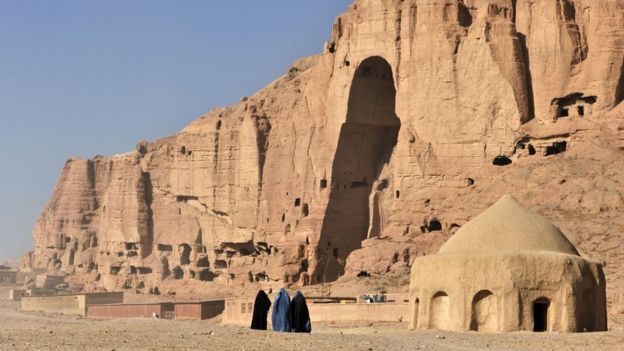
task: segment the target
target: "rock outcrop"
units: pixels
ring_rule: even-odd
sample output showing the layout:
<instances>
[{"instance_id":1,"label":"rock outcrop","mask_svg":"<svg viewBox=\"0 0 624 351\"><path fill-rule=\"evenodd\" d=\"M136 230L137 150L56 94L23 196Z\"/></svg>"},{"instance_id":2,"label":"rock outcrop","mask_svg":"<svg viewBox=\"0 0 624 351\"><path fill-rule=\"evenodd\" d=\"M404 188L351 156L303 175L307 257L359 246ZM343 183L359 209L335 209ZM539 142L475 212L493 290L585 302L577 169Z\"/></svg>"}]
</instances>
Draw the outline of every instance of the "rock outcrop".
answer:
<instances>
[{"instance_id":1,"label":"rock outcrop","mask_svg":"<svg viewBox=\"0 0 624 351\"><path fill-rule=\"evenodd\" d=\"M201 290L216 286L314 284L334 280L343 275L352 277L382 274L410 265L416 256L434 253L457 228L508 192L579 236L570 238L578 248L605 262L611 314L622 310L624 277L618 268L624 261L624 220L617 214L624 209L624 172L616 165L624 160L624 119L621 102L624 98L624 1L614 0L357 0L336 21L323 53L294 63L284 75L238 105L211 111L173 136L152 142L139 142L135 151L118 156L67 160L51 199L34 227L35 249L28 261L35 267L67 272L90 289L132 288L144 292L159 292L166 286Z\"/></svg>"}]
</instances>

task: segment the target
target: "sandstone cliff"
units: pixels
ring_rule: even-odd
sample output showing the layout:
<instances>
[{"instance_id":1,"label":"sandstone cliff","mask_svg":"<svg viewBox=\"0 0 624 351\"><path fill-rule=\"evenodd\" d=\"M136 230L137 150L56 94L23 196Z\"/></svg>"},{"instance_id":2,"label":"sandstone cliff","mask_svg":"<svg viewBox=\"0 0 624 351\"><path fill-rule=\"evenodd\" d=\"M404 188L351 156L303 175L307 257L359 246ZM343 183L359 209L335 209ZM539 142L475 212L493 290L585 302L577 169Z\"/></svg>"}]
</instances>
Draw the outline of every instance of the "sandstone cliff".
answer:
<instances>
[{"instance_id":1,"label":"sandstone cliff","mask_svg":"<svg viewBox=\"0 0 624 351\"><path fill-rule=\"evenodd\" d=\"M624 0L357 0L334 22L333 33L322 54L295 62L284 75L238 105L208 112L176 135L155 141L139 143L135 151L118 156L67 160L51 199L34 227L35 249L23 262L27 265L70 273L88 289L132 288L146 293L169 289L209 289L216 286L314 284L348 276L380 275L405 269L416 256L434 252L457 228L498 199L501 193L511 193L561 226L575 244L592 259L605 261L612 315L623 310L624 275L619 268L624 262L624 221L619 214L624 208L624 173L619 166L624 160L624 30Z\"/></svg>"}]
</instances>

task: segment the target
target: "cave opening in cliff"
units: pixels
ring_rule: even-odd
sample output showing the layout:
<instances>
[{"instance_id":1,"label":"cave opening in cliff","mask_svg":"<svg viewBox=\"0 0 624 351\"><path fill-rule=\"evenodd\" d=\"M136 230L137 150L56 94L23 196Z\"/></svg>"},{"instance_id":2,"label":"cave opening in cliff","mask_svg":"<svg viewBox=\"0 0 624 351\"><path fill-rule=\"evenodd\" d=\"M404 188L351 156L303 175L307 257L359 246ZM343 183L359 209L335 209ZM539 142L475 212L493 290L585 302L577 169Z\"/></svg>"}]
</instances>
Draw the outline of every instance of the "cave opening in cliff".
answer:
<instances>
[{"instance_id":1,"label":"cave opening in cliff","mask_svg":"<svg viewBox=\"0 0 624 351\"><path fill-rule=\"evenodd\" d=\"M383 208L383 200L379 205L381 209L371 209L371 199L380 195L377 184L384 169L389 163L396 144L401 122L395 111L396 91L392 68L386 60L376 56L362 61L355 72L350 90L346 120L341 129L332 168L330 195L321 230L320 240L317 251L318 261L314 277L321 282L334 280L344 273L344 264L350 253L362 246L362 241L367 239L370 224L379 222Z\"/></svg>"},{"instance_id":2,"label":"cave opening in cliff","mask_svg":"<svg viewBox=\"0 0 624 351\"><path fill-rule=\"evenodd\" d=\"M176 266L172 271L173 277L174 279L179 280L184 278L184 273L183 269L179 266Z\"/></svg>"},{"instance_id":3,"label":"cave opening in cliff","mask_svg":"<svg viewBox=\"0 0 624 351\"><path fill-rule=\"evenodd\" d=\"M189 265L191 262L190 257L192 249L190 245L188 244L184 244L180 245L180 261L181 265Z\"/></svg>"},{"instance_id":4,"label":"cave opening in cliff","mask_svg":"<svg viewBox=\"0 0 624 351\"><path fill-rule=\"evenodd\" d=\"M597 101L597 96L587 96L580 92L576 93L573 93L566 96L553 99L551 103L556 114L554 119L565 117L578 117L582 118L587 115L591 115L593 111L593 106Z\"/></svg>"}]
</instances>

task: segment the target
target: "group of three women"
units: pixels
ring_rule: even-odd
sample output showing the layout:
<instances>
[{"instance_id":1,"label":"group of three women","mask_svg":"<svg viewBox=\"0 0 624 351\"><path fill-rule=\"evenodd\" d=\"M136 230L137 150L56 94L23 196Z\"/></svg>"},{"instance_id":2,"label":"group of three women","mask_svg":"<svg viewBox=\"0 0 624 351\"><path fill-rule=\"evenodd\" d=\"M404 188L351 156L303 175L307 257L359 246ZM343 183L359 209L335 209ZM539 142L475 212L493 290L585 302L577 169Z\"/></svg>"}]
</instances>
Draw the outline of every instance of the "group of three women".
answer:
<instances>
[{"instance_id":1,"label":"group of three women","mask_svg":"<svg viewBox=\"0 0 624 351\"><path fill-rule=\"evenodd\" d=\"M272 326L274 331L282 332L311 333L311 325L309 313L305 298L301 292L297 291L291 300L286 290L283 287L275 297L273 304L272 317ZM267 330L267 320L268 312L272 304L266 293L261 289L256 296L254 305L251 329L263 330Z\"/></svg>"}]
</instances>

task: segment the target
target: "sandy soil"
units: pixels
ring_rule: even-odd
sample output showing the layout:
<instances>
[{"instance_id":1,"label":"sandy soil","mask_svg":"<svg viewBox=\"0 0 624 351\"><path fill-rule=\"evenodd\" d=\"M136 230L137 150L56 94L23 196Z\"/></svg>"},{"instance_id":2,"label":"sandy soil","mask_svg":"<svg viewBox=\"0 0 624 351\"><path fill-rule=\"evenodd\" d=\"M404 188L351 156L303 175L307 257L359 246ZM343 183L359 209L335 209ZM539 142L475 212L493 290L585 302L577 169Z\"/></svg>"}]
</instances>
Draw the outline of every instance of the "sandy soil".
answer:
<instances>
[{"instance_id":1,"label":"sandy soil","mask_svg":"<svg viewBox=\"0 0 624 351\"><path fill-rule=\"evenodd\" d=\"M252 331L246 328L221 325L219 319L201 322L188 322L152 320L95 321L82 318L38 313L23 313L18 310L18 304L6 301L4 291L0 291L2 300L0 304L0 350L104 350L108 351L139 350L316 350L516 350L622 350L624 345L624 332L573 334L544 334L522 333L498 334L456 333L438 331L410 332L406 330L406 325L397 323L368 325L340 324L325 325L315 324L311 335L286 334L261 331Z\"/></svg>"}]
</instances>

